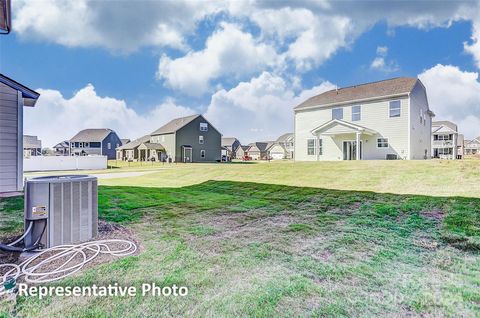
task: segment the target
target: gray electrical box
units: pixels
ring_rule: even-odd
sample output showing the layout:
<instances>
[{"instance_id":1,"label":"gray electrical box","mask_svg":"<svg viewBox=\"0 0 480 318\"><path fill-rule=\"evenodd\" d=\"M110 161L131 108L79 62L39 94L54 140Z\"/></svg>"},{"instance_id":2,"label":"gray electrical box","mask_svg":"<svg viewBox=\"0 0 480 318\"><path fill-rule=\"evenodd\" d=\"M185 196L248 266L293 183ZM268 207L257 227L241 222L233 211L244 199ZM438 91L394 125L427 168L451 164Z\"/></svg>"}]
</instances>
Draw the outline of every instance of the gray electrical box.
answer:
<instances>
[{"instance_id":1,"label":"gray electrical box","mask_svg":"<svg viewBox=\"0 0 480 318\"><path fill-rule=\"evenodd\" d=\"M25 243L28 247L35 239L42 235L41 243L47 248L59 245L76 243L88 240L96 236L98 229L98 206L97 177L85 175L67 175L65 176L57 176L39 177L26 180L25 185L25 225L31 221L35 222L31 233L25 237ZM35 225L46 222L46 227Z\"/></svg>"}]
</instances>

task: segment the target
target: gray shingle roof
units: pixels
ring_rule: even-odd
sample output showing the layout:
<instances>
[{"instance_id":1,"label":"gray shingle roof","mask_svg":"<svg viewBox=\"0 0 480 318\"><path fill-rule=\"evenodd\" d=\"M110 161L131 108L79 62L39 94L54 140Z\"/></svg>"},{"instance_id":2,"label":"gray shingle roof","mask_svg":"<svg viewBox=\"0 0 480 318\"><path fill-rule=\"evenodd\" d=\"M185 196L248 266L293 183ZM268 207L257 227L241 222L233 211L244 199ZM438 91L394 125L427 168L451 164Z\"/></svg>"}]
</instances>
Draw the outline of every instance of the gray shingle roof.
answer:
<instances>
[{"instance_id":1,"label":"gray shingle roof","mask_svg":"<svg viewBox=\"0 0 480 318\"><path fill-rule=\"evenodd\" d=\"M233 137L223 137L221 140L221 145L225 147L226 146L232 146L233 144L237 139Z\"/></svg>"},{"instance_id":2,"label":"gray shingle roof","mask_svg":"<svg viewBox=\"0 0 480 318\"><path fill-rule=\"evenodd\" d=\"M120 150L128 150L133 149L146 142L150 140L150 135L145 135L128 143L117 148L115 149Z\"/></svg>"},{"instance_id":3,"label":"gray shingle roof","mask_svg":"<svg viewBox=\"0 0 480 318\"><path fill-rule=\"evenodd\" d=\"M100 128L102 129L87 129L83 130L78 133L73 137L70 140L70 142L102 142L113 130L105 128Z\"/></svg>"},{"instance_id":4,"label":"gray shingle roof","mask_svg":"<svg viewBox=\"0 0 480 318\"><path fill-rule=\"evenodd\" d=\"M286 133L282 135L275 141L280 142L285 142L287 139L292 138L294 134L292 133Z\"/></svg>"},{"instance_id":5,"label":"gray shingle roof","mask_svg":"<svg viewBox=\"0 0 480 318\"><path fill-rule=\"evenodd\" d=\"M294 108L296 110L302 109L314 106L325 106L338 104L353 101L366 99L379 98L391 95L398 95L410 93L418 80L417 78L403 77L399 77L381 81L363 84L342 88L334 89L312 97L308 99Z\"/></svg>"},{"instance_id":6,"label":"gray shingle roof","mask_svg":"<svg viewBox=\"0 0 480 318\"><path fill-rule=\"evenodd\" d=\"M69 148L69 141L63 141L59 143L54 146L53 148Z\"/></svg>"},{"instance_id":7,"label":"gray shingle roof","mask_svg":"<svg viewBox=\"0 0 480 318\"><path fill-rule=\"evenodd\" d=\"M39 140L37 136L27 135L23 135L23 148L41 148L41 140Z\"/></svg>"},{"instance_id":8,"label":"gray shingle roof","mask_svg":"<svg viewBox=\"0 0 480 318\"><path fill-rule=\"evenodd\" d=\"M174 119L169 122L152 133L151 135L159 135L163 134L174 133L175 132L189 123L201 115L195 114L197 115L193 115Z\"/></svg>"}]
</instances>

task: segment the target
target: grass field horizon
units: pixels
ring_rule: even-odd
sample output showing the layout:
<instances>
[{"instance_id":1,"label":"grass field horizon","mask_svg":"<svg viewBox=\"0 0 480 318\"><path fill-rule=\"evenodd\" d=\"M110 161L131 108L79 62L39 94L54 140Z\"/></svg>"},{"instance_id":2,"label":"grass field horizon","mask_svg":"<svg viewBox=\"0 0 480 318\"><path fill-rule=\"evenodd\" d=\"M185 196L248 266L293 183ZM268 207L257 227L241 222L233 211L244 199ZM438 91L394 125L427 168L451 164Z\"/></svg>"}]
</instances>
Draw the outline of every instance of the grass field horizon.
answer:
<instances>
[{"instance_id":1,"label":"grass field horizon","mask_svg":"<svg viewBox=\"0 0 480 318\"><path fill-rule=\"evenodd\" d=\"M101 219L125 225L136 232L145 250L140 255L93 267L59 283L63 286L117 283L136 286L146 281L161 284L188 285L190 292L187 298L71 298L49 297L41 301L30 297L20 297L14 309L17 316L35 317L40 316L101 317L121 316L138 317L176 316L267 317L309 316L318 317L404 317L478 317L480 313L480 219L479 163L474 161L365 162L223 164L175 165L138 177L99 180L99 214ZM11 198L0 201L0 233L20 233L22 226L23 198ZM132 171L135 167L123 167L111 170Z\"/></svg>"}]
</instances>

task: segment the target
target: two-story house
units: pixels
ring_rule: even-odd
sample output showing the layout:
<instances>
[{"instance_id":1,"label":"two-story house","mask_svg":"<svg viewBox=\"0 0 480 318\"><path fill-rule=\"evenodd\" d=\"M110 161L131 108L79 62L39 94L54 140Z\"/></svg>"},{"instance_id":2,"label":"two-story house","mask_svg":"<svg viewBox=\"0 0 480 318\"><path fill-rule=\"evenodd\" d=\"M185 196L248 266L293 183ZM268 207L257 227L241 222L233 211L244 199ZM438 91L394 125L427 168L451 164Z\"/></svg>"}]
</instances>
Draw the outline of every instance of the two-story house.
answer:
<instances>
[{"instance_id":1,"label":"two-story house","mask_svg":"<svg viewBox=\"0 0 480 318\"><path fill-rule=\"evenodd\" d=\"M227 161L228 160L235 159L236 153L237 148L241 145L240 141L236 138L232 137L224 137L221 139L222 143L222 148L224 148L224 150L222 150L222 157L225 156Z\"/></svg>"},{"instance_id":2,"label":"two-story house","mask_svg":"<svg viewBox=\"0 0 480 318\"><path fill-rule=\"evenodd\" d=\"M28 158L32 156L41 156L42 154L42 144L41 140L39 140L37 136L27 135L23 135L23 154L24 158Z\"/></svg>"},{"instance_id":3,"label":"two-story house","mask_svg":"<svg viewBox=\"0 0 480 318\"><path fill-rule=\"evenodd\" d=\"M284 159L293 159L294 155L294 134L292 133L287 133L282 135L275 141L279 144L285 149L285 154Z\"/></svg>"},{"instance_id":4,"label":"two-story house","mask_svg":"<svg viewBox=\"0 0 480 318\"><path fill-rule=\"evenodd\" d=\"M300 161L335 160L417 159L431 158L431 124L434 114L429 108L425 86L416 78L400 77L381 81L334 89L310 98L294 108L295 125L294 159Z\"/></svg>"},{"instance_id":5,"label":"two-story house","mask_svg":"<svg viewBox=\"0 0 480 318\"><path fill-rule=\"evenodd\" d=\"M107 156L108 159L116 159L116 148L122 146L121 141L116 132L110 129L101 128L103 129L86 129L79 132L68 141L70 148L70 155L75 156L98 155L102 155Z\"/></svg>"},{"instance_id":6,"label":"two-story house","mask_svg":"<svg viewBox=\"0 0 480 318\"><path fill-rule=\"evenodd\" d=\"M464 149L465 155L476 155L480 154L480 136L472 140L465 140L464 145Z\"/></svg>"},{"instance_id":7,"label":"two-story house","mask_svg":"<svg viewBox=\"0 0 480 318\"><path fill-rule=\"evenodd\" d=\"M136 161L162 161L185 162L216 162L221 160L221 133L201 115L193 115L172 120L152 133L117 148L117 159Z\"/></svg>"},{"instance_id":8,"label":"two-story house","mask_svg":"<svg viewBox=\"0 0 480 318\"><path fill-rule=\"evenodd\" d=\"M459 153L463 148L461 143L463 143L463 136L461 141L458 132L458 128L456 124L452 122L448 121L436 121L432 123L432 158L449 159L456 159L462 156L462 153Z\"/></svg>"}]
</instances>

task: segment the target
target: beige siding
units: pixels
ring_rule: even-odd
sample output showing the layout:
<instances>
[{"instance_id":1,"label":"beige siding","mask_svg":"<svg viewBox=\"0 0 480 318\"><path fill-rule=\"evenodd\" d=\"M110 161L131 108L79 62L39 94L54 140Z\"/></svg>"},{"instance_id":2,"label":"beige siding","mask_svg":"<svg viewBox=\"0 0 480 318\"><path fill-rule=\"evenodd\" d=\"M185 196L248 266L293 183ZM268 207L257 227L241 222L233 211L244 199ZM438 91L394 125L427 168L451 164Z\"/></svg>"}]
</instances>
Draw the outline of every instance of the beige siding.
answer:
<instances>
[{"instance_id":1,"label":"beige siding","mask_svg":"<svg viewBox=\"0 0 480 318\"><path fill-rule=\"evenodd\" d=\"M20 186L17 178L19 173L18 156L19 153L18 148L18 112L18 95L17 91L2 83L0 83L0 192L4 192L17 191Z\"/></svg>"},{"instance_id":2,"label":"beige siding","mask_svg":"<svg viewBox=\"0 0 480 318\"><path fill-rule=\"evenodd\" d=\"M172 134L156 135L151 137L150 142L153 143L160 143L165 149L166 154L173 160L174 160L176 153L176 149L175 144L176 146L175 139L175 133L170 133Z\"/></svg>"},{"instance_id":3,"label":"beige siding","mask_svg":"<svg viewBox=\"0 0 480 318\"><path fill-rule=\"evenodd\" d=\"M324 124L332 119L332 109L340 107L343 108L343 121L350 122L373 130L377 133L373 136L367 135L362 135L363 147L363 159L385 159L387 154L396 154L401 158L408 158L408 97L406 97L358 104L357 103L341 106L306 110L296 112L295 117L295 160L304 161L312 161L317 160L317 155L307 155L307 139L316 137L310 132L314 129ZM323 155L319 156L318 160L343 160L343 154L342 146L344 140L355 140L355 134L350 133L342 127L334 128L339 133L344 133L333 138L330 136L322 136L323 148ZM401 104L401 113L400 117L389 118L389 102L392 100L400 100ZM361 105L361 120L352 122L352 106ZM377 137L389 138L389 148L383 149L377 147Z\"/></svg>"},{"instance_id":4,"label":"beige siding","mask_svg":"<svg viewBox=\"0 0 480 318\"><path fill-rule=\"evenodd\" d=\"M410 124L410 159L424 159L426 153L427 158L431 158L431 133L432 129L431 127L432 121L430 116L426 112L429 110L427 98L425 90L421 84L417 82L410 95L410 118L411 116ZM421 123L420 118L421 110L427 121Z\"/></svg>"}]
</instances>

